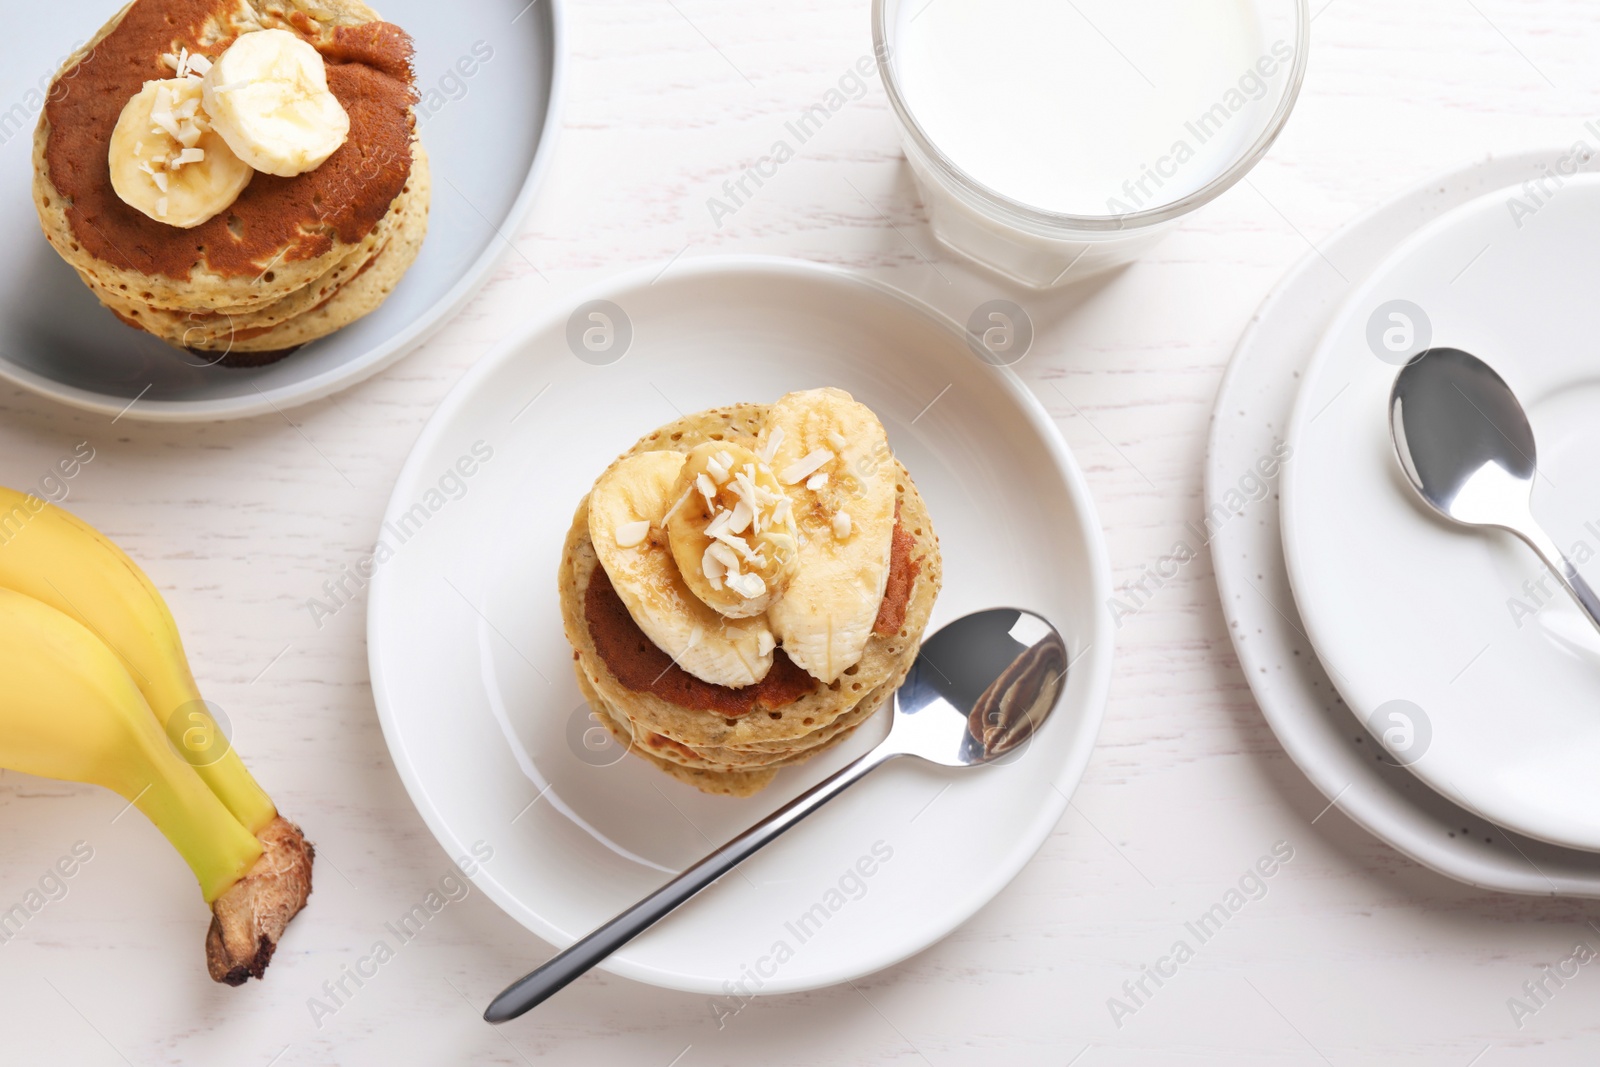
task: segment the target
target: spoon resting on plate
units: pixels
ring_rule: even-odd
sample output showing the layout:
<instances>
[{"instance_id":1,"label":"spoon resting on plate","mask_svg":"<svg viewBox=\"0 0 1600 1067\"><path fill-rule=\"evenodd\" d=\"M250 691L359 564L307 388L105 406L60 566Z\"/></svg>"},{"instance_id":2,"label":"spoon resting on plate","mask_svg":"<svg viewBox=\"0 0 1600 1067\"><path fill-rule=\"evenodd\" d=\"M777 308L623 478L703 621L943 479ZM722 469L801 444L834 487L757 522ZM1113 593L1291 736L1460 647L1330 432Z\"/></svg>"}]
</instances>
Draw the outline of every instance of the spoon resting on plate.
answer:
<instances>
[{"instance_id":1,"label":"spoon resting on plate","mask_svg":"<svg viewBox=\"0 0 1600 1067\"><path fill-rule=\"evenodd\" d=\"M1440 515L1464 525L1496 527L1510 531L1532 547L1592 622L1600 630L1600 599L1531 513L1531 495L1537 471L1535 439L1524 410L1505 381L1484 362L1461 350L1435 347L1418 354L1399 372L1390 395L1390 427L1402 468L1422 499Z\"/></svg>"},{"instance_id":2,"label":"spoon resting on plate","mask_svg":"<svg viewBox=\"0 0 1600 1067\"><path fill-rule=\"evenodd\" d=\"M1065 641L1043 617L1019 609L992 609L967 615L943 627L925 641L904 682L894 695L891 731L877 747L807 791L501 992L484 1012L485 1021L498 1024L514 1019L544 1001L727 873L751 855L883 763L908 756L951 768L978 766L1018 754L1055 707L1062 692L1069 663Z\"/></svg>"}]
</instances>

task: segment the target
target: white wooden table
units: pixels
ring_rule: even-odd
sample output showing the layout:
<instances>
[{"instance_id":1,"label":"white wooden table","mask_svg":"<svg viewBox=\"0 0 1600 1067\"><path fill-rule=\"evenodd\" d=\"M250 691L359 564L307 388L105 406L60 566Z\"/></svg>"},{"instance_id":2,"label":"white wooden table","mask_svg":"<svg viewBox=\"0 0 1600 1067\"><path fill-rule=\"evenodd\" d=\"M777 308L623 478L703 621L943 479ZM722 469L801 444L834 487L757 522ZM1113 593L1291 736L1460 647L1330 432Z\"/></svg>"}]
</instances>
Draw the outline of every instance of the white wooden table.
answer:
<instances>
[{"instance_id":1,"label":"white wooden table","mask_svg":"<svg viewBox=\"0 0 1600 1067\"><path fill-rule=\"evenodd\" d=\"M1600 950L1592 905L1477 892L1417 867L1331 811L1291 765L1256 710L1225 635L1208 559L1191 563L1123 628L1105 728L1074 807L1016 883L943 944L856 985L757 1001L719 1028L709 1000L592 974L529 1018L492 1030L477 1015L502 982L550 952L476 892L449 905L331 1015L312 1003L451 868L407 800L382 743L366 672L364 597L317 628L305 602L369 549L397 470L426 417L461 374L530 311L623 268L733 250L788 255L862 270L925 298L958 318L1005 288L943 256L932 239L875 79L719 228L706 204L871 51L866 0L754 5L746 0L577 0L568 6L570 61L562 139L536 209L483 294L435 340L382 377L287 416L170 428L82 415L17 391L0 392L0 482L26 487L83 440L96 450L67 502L141 560L175 607L209 696L233 712L236 743L273 795L319 845L316 891L262 982L236 990L210 984L199 951L206 919L189 874L148 824L103 790L0 774L0 911L21 898L80 840L94 855L0 952L0 1060L8 1064L620 1064L962 1064L1421 1063L1449 1067L1592 1063L1600 1052L1600 967L1584 967L1519 1026L1507 1003L1581 942ZM1057 419L1096 492L1119 584L1135 580L1200 514L1200 468L1213 393L1238 333L1279 274L1351 215L1436 172L1495 151L1571 144L1600 113L1600 11L1584 0L1331 0L1316 17L1311 71L1295 118L1262 166L1130 271L1048 298L1009 292L1032 312L1039 338L1019 369ZM1278 841L1294 854L1254 900L1130 1015L1107 1005L1154 963ZM457 105L493 115L494 101L470 95Z\"/></svg>"}]
</instances>

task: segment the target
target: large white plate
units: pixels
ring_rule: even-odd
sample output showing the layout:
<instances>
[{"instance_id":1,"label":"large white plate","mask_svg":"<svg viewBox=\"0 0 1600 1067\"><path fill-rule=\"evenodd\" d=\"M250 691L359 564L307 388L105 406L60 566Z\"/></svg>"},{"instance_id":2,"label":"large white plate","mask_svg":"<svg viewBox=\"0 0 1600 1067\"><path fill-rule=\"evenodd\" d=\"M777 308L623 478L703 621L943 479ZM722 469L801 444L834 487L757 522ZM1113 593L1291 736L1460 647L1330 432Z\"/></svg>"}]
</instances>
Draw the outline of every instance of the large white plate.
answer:
<instances>
[{"instance_id":1,"label":"large white plate","mask_svg":"<svg viewBox=\"0 0 1600 1067\"><path fill-rule=\"evenodd\" d=\"M1327 800L1376 837L1430 869L1472 885L1509 892L1600 897L1600 855L1552 845L1510 833L1437 793L1392 759L1375 759L1380 742L1352 719L1308 641L1290 589L1280 532L1279 500L1270 489L1264 493L1247 493L1244 508L1214 531L1210 546L1224 613L1241 667L1263 714L1289 756ZM1326 326L1349 292L1411 233L1440 215L1486 192L1541 177L1565 152L1549 151L1485 160L1424 183L1355 220L1307 254L1266 299L1240 341L1216 398L1206 469L1207 511L1219 506L1283 439L1305 367Z\"/></svg>"},{"instance_id":2,"label":"large white plate","mask_svg":"<svg viewBox=\"0 0 1600 1067\"><path fill-rule=\"evenodd\" d=\"M1311 362L1289 436L1295 454L1283 484L1284 543L1295 595L1313 643L1346 702L1397 759L1440 792L1502 826L1557 844L1600 850L1600 715L1600 640L1571 603L1548 585L1540 562L1510 535L1461 529L1431 515L1404 482L1387 432L1387 396L1401 357L1379 358L1399 300L1416 326L1415 343L1464 348L1492 364L1524 400L1538 438L1541 473L1533 505L1557 541L1585 562L1600 548L1600 468L1594 464L1600 426L1593 416L1600 386L1593 355L1592 296L1600 287L1600 261L1592 253L1600 232L1600 177L1580 174L1535 199L1521 187L1490 193L1437 220L1404 243L1347 301Z\"/></svg>"},{"instance_id":3,"label":"large white plate","mask_svg":"<svg viewBox=\"0 0 1600 1067\"><path fill-rule=\"evenodd\" d=\"M428 235L417 260L383 306L359 321L271 366L251 370L208 365L122 323L105 310L42 236L31 197L33 129L43 104L41 90L66 56L120 9L124 0L61 0L50 5L48 16L13 20L0 42L0 228L11 237L0 249L0 378L73 406L114 416L155 421L207 421L263 414L327 396L382 370L415 349L475 294L527 214L558 123L563 44L560 0L460 0L446 5L420 0L385 0L381 14L407 30L416 42L420 133L431 159L433 186Z\"/></svg>"},{"instance_id":4,"label":"large white plate","mask_svg":"<svg viewBox=\"0 0 1600 1067\"><path fill-rule=\"evenodd\" d=\"M745 802L706 796L615 750L593 750L558 613L554 573L574 508L600 470L641 435L684 412L829 384L847 389L881 415L896 453L917 479L941 540L946 578L932 627L987 605L1027 606L1055 621L1075 657L1062 706L1015 764L959 773L908 763L882 769L608 961L606 968L639 981L719 995L730 982L768 994L842 982L901 960L950 932L998 892L1038 848L1062 813L1090 754L1101 716L1111 659L1106 551L1084 480L1044 410L1014 375L975 357L952 322L893 290L847 273L789 261L743 258L685 261L652 283L653 270L631 275L547 315L478 364L440 407L402 472L383 535L395 554L379 566L368 609L371 668L379 715L398 770L424 819L451 855L467 856L478 841L494 852L474 880L513 917L553 944L565 945L871 745L887 723L868 723L846 746L783 774L767 792ZM394 532L412 514L404 544Z\"/></svg>"}]
</instances>

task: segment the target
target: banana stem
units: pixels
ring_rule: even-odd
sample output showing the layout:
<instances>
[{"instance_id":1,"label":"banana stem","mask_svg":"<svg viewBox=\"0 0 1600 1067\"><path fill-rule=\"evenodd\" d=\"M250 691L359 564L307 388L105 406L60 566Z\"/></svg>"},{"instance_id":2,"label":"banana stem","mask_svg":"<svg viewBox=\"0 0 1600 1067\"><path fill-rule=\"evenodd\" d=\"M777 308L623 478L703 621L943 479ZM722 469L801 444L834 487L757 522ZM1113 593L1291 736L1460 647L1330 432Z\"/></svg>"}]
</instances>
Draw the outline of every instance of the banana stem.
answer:
<instances>
[{"instance_id":1,"label":"banana stem","mask_svg":"<svg viewBox=\"0 0 1600 1067\"><path fill-rule=\"evenodd\" d=\"M249 773L236 751L231 750L218 762L197 769L200 778L242 826L253 834L258 834L270 824L277 815L275 804Z\"/></svg>"},{"instance_id":2,"label":"banana stem","mask_svg":"<svg viewBox=\"0 0 1600 1067\"><path fill-rule=\"evenodd\" d=\"M130 762L128 774L113 787L134 804L164 835L194 872L208 905L248 872L262 852L261 842L226 807L188 764L176 756L159 733L153 731L137 741L145 759ZM140 776L140 769L150 772Z\"/></svg>"},{"instance_id":3,"label":"banana stem","mask_svg":"<svg viewBox=\"0 0 1600 1067\"><path fill-rule=\"evenodd\" d=\"M202 702L197 699L187 701L182 712L183 721L166 723L169 738L196 771L200 778L243 826L253 834L259 834L277 815L275 804L249 773L238 754ZM226 746L220 758L213 754L216 749Z\"/></svg>"}]
</instances>

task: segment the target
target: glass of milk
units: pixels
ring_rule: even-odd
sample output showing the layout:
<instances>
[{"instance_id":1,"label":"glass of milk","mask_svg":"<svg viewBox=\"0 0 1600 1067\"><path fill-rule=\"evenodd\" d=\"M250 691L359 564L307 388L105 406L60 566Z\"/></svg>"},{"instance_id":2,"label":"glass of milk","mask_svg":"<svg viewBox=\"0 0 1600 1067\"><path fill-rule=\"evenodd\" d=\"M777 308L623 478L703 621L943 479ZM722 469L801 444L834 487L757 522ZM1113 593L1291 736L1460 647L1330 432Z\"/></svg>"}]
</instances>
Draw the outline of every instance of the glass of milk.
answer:
<instances>
[{"instance_id":1,"label":"glass of milk","mask_svg":"<svg viewBox=\"0 0 1600 1067\"><path fill-rule=\"evenodd\" d=\"M874 0L874 37L880 72L901 129L906 157L920 185L935 234L945 246L1023 284L1039 288L1063 285L1133 260L1159 240L1180 218L1237 183L1270 147L1291 112L1307 64L1310 17L1306 0Z\"/></svg>"}]
</instances>

